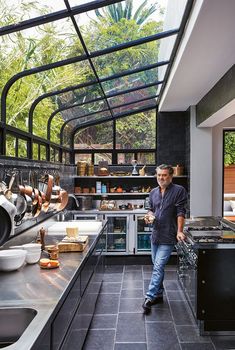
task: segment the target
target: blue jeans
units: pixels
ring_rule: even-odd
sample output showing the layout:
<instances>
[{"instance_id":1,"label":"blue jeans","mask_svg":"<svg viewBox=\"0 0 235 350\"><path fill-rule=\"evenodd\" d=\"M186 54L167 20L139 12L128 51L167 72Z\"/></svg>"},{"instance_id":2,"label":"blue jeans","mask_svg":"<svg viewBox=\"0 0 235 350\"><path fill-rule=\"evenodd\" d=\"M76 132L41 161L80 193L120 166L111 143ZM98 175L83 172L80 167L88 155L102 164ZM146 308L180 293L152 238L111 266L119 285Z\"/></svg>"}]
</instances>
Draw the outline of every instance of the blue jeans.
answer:
<instances>
[{"instance_id":1,"label":"blue jeans","mask_svg":"<svg viewBox=\"0 0 235 350\"><path fill-rule=\"evenodd\" d=\"M154 267L153 265L153 270L151 279L146 297L152 300L163 293L163 288L164 270L165 266L167 263L170 257L172 251L174 247L174 245L159 244L155 244L151 243L152 260Z\"/></svg>"}]
</instances>

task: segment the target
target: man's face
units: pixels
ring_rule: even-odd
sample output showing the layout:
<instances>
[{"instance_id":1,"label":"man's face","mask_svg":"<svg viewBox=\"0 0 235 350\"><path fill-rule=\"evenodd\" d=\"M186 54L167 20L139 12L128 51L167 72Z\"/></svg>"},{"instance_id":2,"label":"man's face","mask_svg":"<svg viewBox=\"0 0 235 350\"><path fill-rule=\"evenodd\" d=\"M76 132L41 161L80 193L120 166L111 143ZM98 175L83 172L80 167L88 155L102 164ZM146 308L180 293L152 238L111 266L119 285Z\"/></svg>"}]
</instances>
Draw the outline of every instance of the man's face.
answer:
<instances>
[{"instance_id":1,"label":"man's face","mask_svg":"<svg viewBox=\"0 0 235 350\"><path fill-rule=\"evenodd\" d=\"M169 173L168 169L158 169L157 171L156 178L157 176L157 181L159 185L161 188L165 188L172 182L172 178L173 176L169 174Z\"/></svg>"}]
</instances>

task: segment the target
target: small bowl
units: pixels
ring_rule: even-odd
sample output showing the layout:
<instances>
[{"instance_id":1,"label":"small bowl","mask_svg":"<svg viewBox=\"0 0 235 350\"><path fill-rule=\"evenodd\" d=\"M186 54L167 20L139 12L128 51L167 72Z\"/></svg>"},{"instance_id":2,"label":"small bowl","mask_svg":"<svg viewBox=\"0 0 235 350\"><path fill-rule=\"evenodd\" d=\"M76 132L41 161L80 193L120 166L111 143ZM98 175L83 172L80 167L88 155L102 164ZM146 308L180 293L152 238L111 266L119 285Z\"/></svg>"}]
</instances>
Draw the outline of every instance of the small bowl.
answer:
<instances>
[{"instance_id":1,"label":"small bowl","mask_svg":"<svg viewBox=\"0 0 235 350\"><path fill-rule=\"evenodd\" d=\"M23 244L22 247L25 251L26 250L32 252L36 252L41 251L41 244L39 243L26 243L28 244Z\"/></svg>"},{"instance_id":2,"label":"small bowl","mask_svg":"<svg viewBox=\"0 0 235 350\"><path fill-rule=\"evenodd\" d=\"M40 251L36 251L32 252L33 251L27 251L27 254L25 260L27 264L33 264L38 262L41 256L41 249Z\"/></svg>"},{"instance_id":3,"label":"small bowl","mask_svg":"<svg viewBox=\"0 0 235 350\"><path fill-rule=\"evenodd\" d=\"M21 249L11 249L7 250L4 250L0 251L0 270L3 271L13 271L18 269L24 264L27 252Z\"/></svg>"}]
</instances>

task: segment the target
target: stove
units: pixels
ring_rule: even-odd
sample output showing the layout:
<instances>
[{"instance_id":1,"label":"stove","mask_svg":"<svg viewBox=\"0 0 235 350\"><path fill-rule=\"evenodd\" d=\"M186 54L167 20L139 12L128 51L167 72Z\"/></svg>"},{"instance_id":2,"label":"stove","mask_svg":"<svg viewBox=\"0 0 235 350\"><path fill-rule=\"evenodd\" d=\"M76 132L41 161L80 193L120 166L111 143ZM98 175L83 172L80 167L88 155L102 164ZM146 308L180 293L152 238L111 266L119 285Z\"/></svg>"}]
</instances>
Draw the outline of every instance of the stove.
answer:
<instances>
[{"instance_id":1,"label":"stove","mask_svg":"<svg viewBox=\"0 0 235 350\"><path fill-rule=\"evenodd\" d=\"M223 230L214 229L216 230L204 230L206 231L200 230L190 230L186 233L187 237L187 241L192 245L196 243L204 243L202 244L209 243L220 243L224 244L229 243L235 243L235 233L231 230L225 229L227 230L221 229Z\"/></svg>"}]
</instances>

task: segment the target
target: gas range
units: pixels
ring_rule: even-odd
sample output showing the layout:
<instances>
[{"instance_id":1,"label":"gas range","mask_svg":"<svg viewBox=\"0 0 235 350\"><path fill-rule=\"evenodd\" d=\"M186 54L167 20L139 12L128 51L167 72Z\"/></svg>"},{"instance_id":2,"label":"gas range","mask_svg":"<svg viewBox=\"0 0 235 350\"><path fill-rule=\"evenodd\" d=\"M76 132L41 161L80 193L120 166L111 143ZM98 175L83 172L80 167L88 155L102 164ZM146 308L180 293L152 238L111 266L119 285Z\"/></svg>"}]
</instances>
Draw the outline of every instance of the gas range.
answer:
<instances>
[{"instance_id":1,"label":"gas range","mask_svg":"<svg viewBox=\"0 0 235 350\"><path fill-rule=\"evenodd\" d=\"M194 245L195 243L200 244L198 243L205 245L203 244L213 243L220 244L235 243L235 234L232 230L225 228L227 229L217 229L219 228L211 230L197 230L191 229L186 232L187 240L191 245Z\"/></svg>"}]
</instances>

